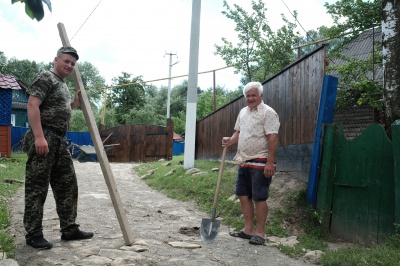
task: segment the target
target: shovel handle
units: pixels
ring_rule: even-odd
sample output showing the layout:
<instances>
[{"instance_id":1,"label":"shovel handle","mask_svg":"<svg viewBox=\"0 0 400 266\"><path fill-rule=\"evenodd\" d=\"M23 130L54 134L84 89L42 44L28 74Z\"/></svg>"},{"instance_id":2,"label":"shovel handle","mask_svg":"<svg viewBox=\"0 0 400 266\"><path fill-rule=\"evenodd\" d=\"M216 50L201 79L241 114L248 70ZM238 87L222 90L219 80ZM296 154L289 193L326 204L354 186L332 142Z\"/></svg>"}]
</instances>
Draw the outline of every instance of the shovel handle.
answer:
<instances>
[{"instance_id":1,"label":"shovel handle","mask_svg":"<svg viewBox=\"0 0 400 266\"><path fill-rule=\"evenodd\" d=\"M220 188L221 181L224 167L226 154L227 150L227 146L226 145L223 149L223 150L220 167L219 172L219 173L216 190L214 198L213 208L212 219L211 217L212 221L213 221L215 217L215 212L218 200L218 196Z\"/></svg>"}]
</instances>

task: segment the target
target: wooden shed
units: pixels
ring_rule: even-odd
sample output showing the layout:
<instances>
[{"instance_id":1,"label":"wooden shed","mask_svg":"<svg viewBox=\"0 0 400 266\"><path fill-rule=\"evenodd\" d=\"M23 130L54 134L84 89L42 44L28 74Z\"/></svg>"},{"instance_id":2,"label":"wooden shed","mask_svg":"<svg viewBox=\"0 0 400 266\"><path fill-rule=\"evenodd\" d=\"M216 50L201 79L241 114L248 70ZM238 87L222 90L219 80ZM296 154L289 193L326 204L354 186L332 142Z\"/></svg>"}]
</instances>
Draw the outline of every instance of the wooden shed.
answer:
<instances>
[{"instance_id":1,"label":"wooden shed","mask_svg":"<svg viewBox=\"0 0 400 266\"><path fill-rule=\"evenodd\" d=\"M13 76L6 76L0 73L0 157L11 157L11 130L12 122L11 124L12 104L12 89L21 89L15 77Z\"/></svg>"}]
</instances>

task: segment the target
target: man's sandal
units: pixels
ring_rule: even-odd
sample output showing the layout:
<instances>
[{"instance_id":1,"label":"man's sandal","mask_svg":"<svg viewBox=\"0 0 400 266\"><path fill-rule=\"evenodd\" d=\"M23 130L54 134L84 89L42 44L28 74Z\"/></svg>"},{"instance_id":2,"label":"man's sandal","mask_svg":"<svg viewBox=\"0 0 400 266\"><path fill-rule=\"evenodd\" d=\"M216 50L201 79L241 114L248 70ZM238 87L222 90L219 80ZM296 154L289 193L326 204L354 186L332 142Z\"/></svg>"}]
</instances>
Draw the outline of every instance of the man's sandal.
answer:
<instances>
[{"instance_id":1,"label":"man's sandal","mask_svg":"<svg viewBox=\"0 0 400 266\"><path fill-rule=\"evenodd\" d=\"M255 245L264 245L265 241L265 239L257 235L255 235L250 239L249 243Z\"/></svg>"},{"instance_id":2,"label":"man's sandal","mask_svg":"<svg viewBox=\"0 0 400 266\"><path fill-rule=\"evenodd\" d=\"M228 234L233 237L237 237L245 239L251 239L252 237L252 236L247 234L242 231L233 231Z\"/></svg>"}]
</instances>

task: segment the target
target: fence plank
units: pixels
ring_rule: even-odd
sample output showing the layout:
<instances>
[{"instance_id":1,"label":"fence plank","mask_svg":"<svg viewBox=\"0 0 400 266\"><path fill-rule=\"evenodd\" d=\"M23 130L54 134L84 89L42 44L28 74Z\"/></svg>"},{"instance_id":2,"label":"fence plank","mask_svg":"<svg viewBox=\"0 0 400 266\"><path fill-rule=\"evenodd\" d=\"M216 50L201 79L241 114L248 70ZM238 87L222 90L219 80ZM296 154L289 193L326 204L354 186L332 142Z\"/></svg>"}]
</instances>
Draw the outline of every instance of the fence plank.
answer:
<instances>
[{"instance_id":1,"label":"fence plank","mask_svg":"<svg viewBox=\"0 0 400 266\"><path fill-rule=\"evenodd\" d=\"M83 112L90 131L93 143L96 150L97 157L100 163L104 176L116 213L123 235L126 245L131 245L133 242L133 236L127 220L125 209L123 208L122 204L110 166L97 128L95 122L93 114L91 110L90 104L77 67L73 70L73 76L77 89L81 90L80 96L81 106ZM57 24L60 36L60 37L64 46L70 46L69 39L68 39L64 25L61 23Z\"/></svg>"},{"instance_id":2,"label":"fence plank","mask_svg":"<svg viewBox=\"0 0 400 266\"><path fill-rule=\"evenodd\" d=\"M365 131L357 138L351 141L347 139L344 134L343 126L340 126L338 132L335 136L337 145L333 148L328 145L324 155L321 173L321 190L318 195L322 195L317 207L325 220L330 218L331 222L327 221L323 223L333 234L349 241L365 244L379 243L387 239L394 231L395 209L395 185L393 175L394 169L393 148L382 126L374 124L367 127ZM331 216L327 215L330 195L323 195L324 192L329 192L332 188ZM332 136L331 130L327 130L327 139ZM326 180L334 180L331 184ZM323 143L329 143L325 139Z\"/></svg>"}]
</instances>

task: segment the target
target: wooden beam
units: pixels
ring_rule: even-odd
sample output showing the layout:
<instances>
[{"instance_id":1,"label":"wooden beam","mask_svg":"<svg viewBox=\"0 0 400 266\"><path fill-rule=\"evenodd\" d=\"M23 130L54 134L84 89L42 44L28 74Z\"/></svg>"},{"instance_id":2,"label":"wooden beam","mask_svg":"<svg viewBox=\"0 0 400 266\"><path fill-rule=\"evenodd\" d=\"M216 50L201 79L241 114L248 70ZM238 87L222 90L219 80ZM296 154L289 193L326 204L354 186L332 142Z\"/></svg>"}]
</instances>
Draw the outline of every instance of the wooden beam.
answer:
<instances>
[{"instance_id":1,"label":"wooden beam","mask_svg":"<svg viewBox=\"0 0 400 266\"><path fill-rule=\"evenodd\" d=\"M95 121L90 105L77 65L72 74L75 82L76 88L81 91L80 96L81 107L93 141L98 160L100 164L110 195L118 219L126 245L131 245L133 242L133 236L127 220L125 209L123 207L119 194L109 162L97 127ZM64 25L62 23L58 23L57 25L63 46L71 46L68 39Z\"/></svg>"}]
</instances>

